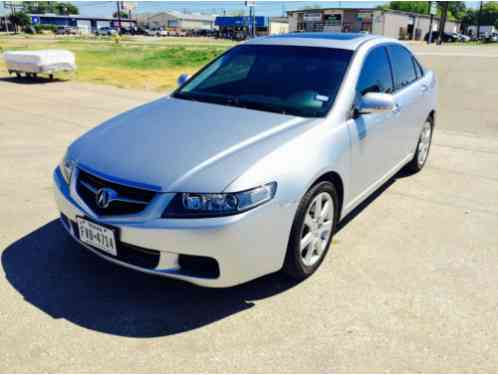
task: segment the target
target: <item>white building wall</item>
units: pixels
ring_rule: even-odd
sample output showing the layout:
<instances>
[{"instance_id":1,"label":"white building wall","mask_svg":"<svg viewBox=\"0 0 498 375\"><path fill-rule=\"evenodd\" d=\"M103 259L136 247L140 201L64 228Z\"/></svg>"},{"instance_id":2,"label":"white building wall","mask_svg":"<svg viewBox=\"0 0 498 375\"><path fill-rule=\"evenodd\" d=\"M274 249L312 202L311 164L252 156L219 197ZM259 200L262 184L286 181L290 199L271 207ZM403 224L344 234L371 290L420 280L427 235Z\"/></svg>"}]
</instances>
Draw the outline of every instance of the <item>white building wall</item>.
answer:
<instances>
[{"instance_id":1,"label":"white building wall","mask_svg":"<svg viewBox=\"0 0 498 375\"><path fill-rule=\"evenodd\" d=\"M183 29L184 30L212 30L214 26L214 22L206 21L198 20L200 21L194 20L181 20L179 23L179 28Z\"/></svg>"},{"instance_id":2,"label":"white building wall","mask_svg":"<svg viewBox=\"0 0 498 375\"><path fill-rule=\"evenodd\" d=\"M270 35L277 34L281 34L288 33L289 31L289 23L280 22L270 21L270 25L269 32Z\"/></svg>"},{"instance_id":3,"label":"white building wall","mask_svg":"<svg viewBox=\"0 0 498 375\"><path fill-rule=\"evenodd\" d=\"M458 23L451 21L447 21L444 28L444 31L449 33L458 32L460 31L459 23Z\"/></svg>"},{"instance_id":4,"label":"white building wall","mask_svg":"<svg viewBox=\"0 0 498 375\"><path fill-rule=\"evenodd\" d=\"M384 15L382 11L376 11L373 13L372 28L372 34L379 35L384 35Z\"/></svg>"},{"instance_id":5,"label":"white building wall","mask_svg":"<svg viewBox=\"0 0 498 375\"><path fill-rule=\"evenodd\" d=\"M402 27L406 30L408 23L408 16L404 15L392 13L384 13L384 17L383 34L384 36L396 39L400 39L400 30Z\"/></svg>"}]
</instances>

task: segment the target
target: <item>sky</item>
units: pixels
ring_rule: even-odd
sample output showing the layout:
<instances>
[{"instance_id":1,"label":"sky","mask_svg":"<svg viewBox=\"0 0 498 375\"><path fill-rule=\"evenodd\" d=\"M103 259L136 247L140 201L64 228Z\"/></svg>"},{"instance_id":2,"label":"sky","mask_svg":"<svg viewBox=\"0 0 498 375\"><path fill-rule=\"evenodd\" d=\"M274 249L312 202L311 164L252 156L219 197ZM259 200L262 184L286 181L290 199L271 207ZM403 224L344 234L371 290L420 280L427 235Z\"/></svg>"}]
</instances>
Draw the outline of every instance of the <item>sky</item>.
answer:
<instances>
[{"instance_id":1,"label":"sky","mask_svg":"<svg viewBox=\"0 0 498 375\"><path fill-rule=\"evenodd\" d=\"M136 13L155 12L170 10L216 14L223 14L224 9L228 13L235 11L246 9L243 1L138 1L132 3L136 4ZM301 9L306 6L311 6L318 4L323 8L342 8L373 8L387 2L381 1L337 1L333 2L327 1L267 1L261 0L256 2L256 14L267 16L280 16L290 10ZM72 1L79 9L81 15L88 16L111 16L116 9L116 1ZM479 2L466 2L467 7L477 7ZM7 11L0 5L0 14L4 14Z\"/></svg>"}]
</instances>

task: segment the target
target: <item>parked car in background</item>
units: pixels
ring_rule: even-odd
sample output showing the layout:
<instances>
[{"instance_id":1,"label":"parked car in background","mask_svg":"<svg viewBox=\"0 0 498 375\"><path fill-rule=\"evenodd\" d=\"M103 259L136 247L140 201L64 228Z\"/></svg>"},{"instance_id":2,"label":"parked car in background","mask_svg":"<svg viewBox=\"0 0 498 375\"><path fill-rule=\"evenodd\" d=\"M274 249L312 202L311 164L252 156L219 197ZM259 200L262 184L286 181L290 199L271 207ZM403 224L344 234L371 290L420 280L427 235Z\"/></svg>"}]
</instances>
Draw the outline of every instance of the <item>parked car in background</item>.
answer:
<instances>
[{"instance_id":1,"label":"parked car in background","mask_svg":"<svg viewBox=\"0 0 498 375\"><path fill-rule=\"evenodd\" d=\"M157 34L155 30L148 29L144 29L144 35L149 36L156 36Z\"/></svg>"},{"instance_id":2,"label":"parked car in background","mask_svg":"<svg viewBox=\"0 0 498 375\"><path fill-rule=\"evenodd\" d=\"M493 43L498 42L498 33L494 32L492 33L488 33L484 36L483 40L488 43Z\"/></svg>"},{"instance_id":3,"label":"parked car in background","mask_svg":"<svg viewBox=\"0 0 498 375\"><path fill-rule=\"evenodd\" d=\"M108 27L97 28L96 35L99 36L109 36L116 35L117 33L117 32L114 28Z\"/></svg>"},{"instance_id":4,"label":"parked car in background","mask_svg":"<svg viewBox=\"0 0 498 375\"><path fill-rule=\"evenodd\" d=\"M77 241L94 253L117 264L147 273L179 279L206 286L221 287L236 285L282 269L293 278L301 281L318 269L328 250L338 223L401 169L414 173L422 170L428 158L436 117L436 79L400 41L367 34L331 33L295 33L255 39L233 47L191 77L179 76L179 87L173 94L120 115L91 130L73 143L54 172L55 196L64 228ZM378 244L372 243L372 255Z\"/></svg>"},{"instance_id":5,"label":"parked car in background","mask_svg":"<svg viewBox=\"0 0 498 375\"><path fill-rule=\"evenodd\" d=\"M169 32L166 30L160 29L162 30L157 30L156 32L156 36L162 37L166 37L169 36Z\"/></svg>"},{"instance_id":6,"label":"parked car in background","mask_svg":"<svg viewBox=\"0 0 498 375\"><path fill-rule=\"evenodd\" d=\"M56 33L58 35L76 35L80 34L80 33L79 29L74 27L68 26L59 26L58 28L57 26Z\"/></svg>"},{"instance_id":7,"label":"parked car in background","mask_svg":"<svg viewBox=\"0 0 498 375\"><path fill-rule=\"evenodd\" d=\"M186 37L188 35L186 31L181 30L177 29L178 30L173 30L169 31L169 35L171 36L182 37Z\"/></svg>"},{"instance_id":8,"label":"parked car in background","mask_svg":"<svg viewBox=\"0 0 498 375\"><path fill-rule=\"evenodd\" d=\"M446 43L451 42L456 42L459 40L457 36L452 33L443 32L442 37L442 41ZM432 31L432 35L431 40L432 42L436 42L438 40L439 36L439 31ZM429 33L428 33L424 36L424 40L427 42L429 37Z\"/></svg>"},{"instance_id":9,"label":"parked car in background","mask_svg":"<svg viewBox=\"0 0 498 375\"><path fill-rule=\"evenodd\" d=\"M138 27L122 27L119 32L120 35L144 35L144 30Z\"/></svg>"},{"instance_id":10,"label":"parked car in background","mask_svg":"<svg viewBox=\"0 0 498 375\"><path fill-rule=\"evenodd\" d=\"M471 37L468 36L460 33L452 33L452 35L458 40L456 41L463 42L467 42L471 41Z\"/></svg>"}]
</instances>

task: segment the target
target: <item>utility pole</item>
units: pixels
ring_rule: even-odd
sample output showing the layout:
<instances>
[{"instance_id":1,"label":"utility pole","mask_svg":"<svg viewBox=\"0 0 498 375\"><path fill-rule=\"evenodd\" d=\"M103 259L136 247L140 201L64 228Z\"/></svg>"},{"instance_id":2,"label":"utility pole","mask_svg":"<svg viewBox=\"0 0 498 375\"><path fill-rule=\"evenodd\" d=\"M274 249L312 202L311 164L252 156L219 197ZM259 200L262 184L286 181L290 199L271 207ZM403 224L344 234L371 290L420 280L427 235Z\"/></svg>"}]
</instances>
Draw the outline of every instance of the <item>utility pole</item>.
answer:
<instances>
[{"instance_id":1,"label":"utility pole","mask_svg":"<svg viewBox=\"0 0 498 375\"><path fill-rule=\"evenodd\" d=\"M249 6L249 23L248 28L250 32L249 33L253 39L256 35L256 29L255 10L255 2L254 0L252 1L246 1L244 5Z\"/></svg>"},{"instance_id":2,"label":"utility pole","mask_svg":"<svg viewBox=\"0 0 498 375\"><path fill-rule=\"evenodd\" d=\"M439 24L438 33L438 39L437 44L440 45L443 43L443 37L445 25L447 17L447 13L449 4L448 0L444 2L442 2L443 8Z\"/></svg>"},{"instance_id":3,"label":"utility pole","mask_svg":"<svg viewBox=\"0 0 498 375\"><path fill-rule=\"evenodd\" d=\"M122 32L121 31L121 10L120 1L118 1L116 2L117 6L117 10L118 26L118 33Z\"/></svg>"},{"instance_id":4,"label":"utility pole","mask_svg":"<svg viewBox=\"0 0 498 375\"><path fill-rule=\"evenodd\" d=\"M432 43L432 29L434 14L434 7L437 11L437 6L433 1L429 1L428 4L430 16L429 30L427 43L430 44Z\"/></svg>"},{"instance_id":5,"label":"utility pole","mask_svg":"<svg viewBox=\"0 0 498 375\"><path fill-rule=\"evenodd\" d=\"M481 18L483 3L483 1L480 1L480 5L477 20L477 32L476 30L477 36L476 34L477 40L479 40L480 34Z\"/></svg>"},{"instance_id":6,"label":"utility pole","mask_svg":"<svg viewBox=\"0 0 498 375\"><path fill-rule=\"evenodd\" d=\"M255 5L255 1L253 1L252 10L252 21L253 25L252 29L253 35L252 35L254 39L256 36L256 20L255 15L256 17Z\"/></svg>"}]
</instances>

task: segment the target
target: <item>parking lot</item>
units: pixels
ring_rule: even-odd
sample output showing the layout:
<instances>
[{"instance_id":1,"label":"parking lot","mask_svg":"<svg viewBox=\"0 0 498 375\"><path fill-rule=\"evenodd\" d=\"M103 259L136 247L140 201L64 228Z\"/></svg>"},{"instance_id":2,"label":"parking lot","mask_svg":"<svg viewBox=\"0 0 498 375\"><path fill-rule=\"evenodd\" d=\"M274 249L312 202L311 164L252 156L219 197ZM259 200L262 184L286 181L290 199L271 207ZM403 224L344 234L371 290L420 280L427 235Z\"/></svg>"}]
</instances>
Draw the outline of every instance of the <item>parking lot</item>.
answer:
<instances>
[{"instance_id":1,"label":"parking lot","mask_svg":"<svg viewBox=\"0 0 498 375\"><path fill-rule=\"evenodd\" d=\"M5 372L91 372L96 371L133 372L234 372L401 371L496 372L498 365L498 46L428 46L417 44L411 46L425 66L437 72L440 91L436 130L427 167L417 176L400 175L388 182L342 224L324 264L312 277L298 285L277 274L229 289L205 289L166 279L149 276L105 262L74 243L61 228L52 195L52 172L71 140L110 116L155 98L162 94L71 82L19 81L0 76L0 299L0 371Z\"/></svg>"}]
</instances>

